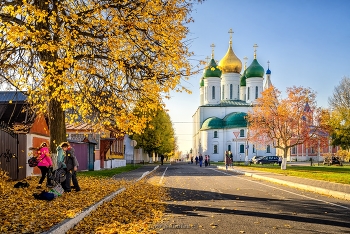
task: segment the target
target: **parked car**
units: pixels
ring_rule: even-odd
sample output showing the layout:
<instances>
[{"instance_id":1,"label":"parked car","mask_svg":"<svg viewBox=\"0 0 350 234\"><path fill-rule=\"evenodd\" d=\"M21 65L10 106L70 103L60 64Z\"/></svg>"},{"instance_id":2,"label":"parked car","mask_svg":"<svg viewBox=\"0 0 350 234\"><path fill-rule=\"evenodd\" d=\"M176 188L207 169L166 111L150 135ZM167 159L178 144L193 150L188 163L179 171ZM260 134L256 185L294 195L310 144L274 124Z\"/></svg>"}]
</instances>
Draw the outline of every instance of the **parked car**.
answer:
<instances>
[{"instance_id":1,"label":"parked car","mask_svg":"<svg viewBox=\"0 0 350 234\"><path fill-rule=\"evenodd\" d=\"M251 160L250 161L251 165L252 163L256 164L257 160L262 158L264 156L253 156Z\"/></svg>"},{"instance_id":2,"label":"parked car","mask_svg":"<svg viewBox=\"0 0 350 234\"><path fill-rule=\"evenodd\" d=\"M324 159L323 164L324 165L329 165L327 166L334 165L342 165L342 163L341 163L339 158L338 157L334 157L330 158L328 157Z\"/></svg>"},{"instance_id":3,"label":"parked car","mask_svg":"<svg viewBox=\"0 0 350 234\"><path fill-rule=\"evenodd\" d=\"M259 159L258 159L256 163L259 164L272 164L276 163L277 165L279 157L277 156L265 156L263 157Z\"/></svg>"}]
</instances>

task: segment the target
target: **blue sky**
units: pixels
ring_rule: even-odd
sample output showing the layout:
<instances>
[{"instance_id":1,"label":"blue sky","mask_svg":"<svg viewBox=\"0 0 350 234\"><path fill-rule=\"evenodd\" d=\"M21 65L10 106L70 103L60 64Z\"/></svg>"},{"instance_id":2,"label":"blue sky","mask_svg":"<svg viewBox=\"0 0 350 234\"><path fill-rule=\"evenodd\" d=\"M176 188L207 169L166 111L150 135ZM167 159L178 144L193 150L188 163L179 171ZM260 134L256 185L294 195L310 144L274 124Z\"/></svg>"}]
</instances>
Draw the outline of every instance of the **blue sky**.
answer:
<instances>
[{"instance_id":1,"label":"blue sky","mask_svg":"<svg viewBox=\"0 0 350 234\"><path fill-rule=\"evenodd\" d=\"M189 25L190 33L187 39L191 40L190 48L195 54L192 61L203 60L211 54L211 44L215 43L215 59L220 60L225 54L228 48L229 38L228 32L231 27L234 32L232 39L233 43L233 49L238 58L244 63L243 57L248 56L247 67L252 62L254 50L253 45L258 43L257 54L257 61L267 70L267 61L270 61L271 79L273 85L283 92L287 87L298 86L309 87L317 93L317 101L319 106L328 107L328 98L333 94L334 88L344 76L350 76L350 1L343 0L219 0L207 0L202 4L196 5L192 16L195 22ZM178 138L179 150L186 154L192 147L192 117L199 105L199 82L202 74L191 76L189 81L183 81L181 84L191 90L193 94L179 93L171 93L172 99L165 101Z\"/></svg>"}]
</instances>

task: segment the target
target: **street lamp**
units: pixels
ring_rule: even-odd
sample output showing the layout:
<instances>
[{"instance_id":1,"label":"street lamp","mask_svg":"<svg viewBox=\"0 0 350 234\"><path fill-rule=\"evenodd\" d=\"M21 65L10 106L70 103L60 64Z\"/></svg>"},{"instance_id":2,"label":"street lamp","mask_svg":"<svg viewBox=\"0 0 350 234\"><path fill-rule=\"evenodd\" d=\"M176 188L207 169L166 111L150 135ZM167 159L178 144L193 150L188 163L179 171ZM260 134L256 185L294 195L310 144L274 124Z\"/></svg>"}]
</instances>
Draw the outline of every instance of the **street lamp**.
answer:
<instances>
[{"instance_id":1,"label":"street lamp","mask_svg":"<svg viewBox=\"0 0 350 234\"><path fill-rule=\"evenodd\" d=\"M136 140L132 140L130 143L133 148L133 163L135 168L135 164L134 153L134 148L137 144L137 141Z\"/></svg>"}]
</instances>

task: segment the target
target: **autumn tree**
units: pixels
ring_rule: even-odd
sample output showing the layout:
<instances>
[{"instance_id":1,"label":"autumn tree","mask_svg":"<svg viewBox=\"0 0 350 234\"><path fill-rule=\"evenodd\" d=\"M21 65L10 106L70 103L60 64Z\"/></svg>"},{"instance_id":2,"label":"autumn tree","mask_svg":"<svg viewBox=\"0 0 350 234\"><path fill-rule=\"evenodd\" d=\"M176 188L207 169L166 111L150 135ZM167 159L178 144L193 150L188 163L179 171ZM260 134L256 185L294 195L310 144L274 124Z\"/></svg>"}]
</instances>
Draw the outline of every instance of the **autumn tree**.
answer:
<instances>
[{"instance_id":1,"label":"autumn tree","mask_svg":"<svg viewBox=\"0 0 350 234\"><path fill-rule=\"evenodd\" d=\"M317 107L315 99L316 95L309 89L301 87L297 87L287 88L287 97L283 98L280 92L274 86L262 92L262 97L257 99L252 109L248 114L249 132L249 140L258 144L264 145L272 143L275 148L280 148L283 152L283 158L282 169L285 169L288 152L291 148L300 144L305 144L308 148L320 146L324 146L327 142L328 136L324 130L319 125L321 109Z\"/></svg>"},{"instance_id":2,"label":"autumn tree","mask_svg":"<svg viewBox=\"0 0 350 234\"><path fill-rule=\"evenodd\" d=\"M349 93L350 87L350 77L345 77L341 80L339 85L334 88L333 96L329 98L330 111L329 124L331 127L332 145L336 146L340 146L344 149L349 150L350 148L350 91Z\"/></svg>"},{"instance_id":3,"label":"autumn tree","mask_svg":"<svg viewBox=\"0 0 350 234\"><path fill-rule=\"evenodd\" d=\"M191 54L184 39L188 33L187 23L191 22L190 14L194 3L202 0L161 0L157 1L135 0L28 0L2 0L0 6L0 80L19 90L26 91L28 99L37 113L44 113L49 119L51 151L56 152L56 144L66 140L65 126L66 110L70 110L67 119L72 123L78 120L124 131L141 132L147 120L133 111L137 101L141 99L145 102L137 107L143 112L154 111L165 93L173 89L183 89L179 84L181 78L190 76L192 69L188 59Z\"/></svg>"},{"instance_id":4,"label":"autumn tree","mask_svg":"<svg viewBox=\"0 0 350 234\"><path fill-rule=\"evenodd\" d=\"M141 148L150 155L154 153L158 154L162 154L168 157L174 154L175 147L176 141L175 134L170 117L163 108L160 107L154 114L149 114L151 119L147 124L146 128L144 130L141 134L135 134L130 137L138 142L137 147Z\"/></svg>"}]
</instances>

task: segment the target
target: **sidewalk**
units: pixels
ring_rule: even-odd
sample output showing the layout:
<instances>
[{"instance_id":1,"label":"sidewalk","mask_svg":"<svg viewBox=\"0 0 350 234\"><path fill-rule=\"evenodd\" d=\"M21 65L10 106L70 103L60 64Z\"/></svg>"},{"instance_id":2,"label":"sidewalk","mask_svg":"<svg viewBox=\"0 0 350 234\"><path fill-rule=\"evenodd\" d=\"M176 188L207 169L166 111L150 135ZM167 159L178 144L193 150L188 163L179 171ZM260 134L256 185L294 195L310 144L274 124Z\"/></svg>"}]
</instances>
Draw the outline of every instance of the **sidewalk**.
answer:
<instances>
[{"instance_id":1,"label":"sidewalk","mask_svg":"<svg viewBox=\"0 0 350 234\"><path fill-rule=\"evenodd\" d=\"M113 178L118 179L122 179L131 181L136 180L138 180L142 178L147 174L153 170L159 165L157 164L145 164L147 165L142 165L142 166L134 170L117 174L113 176Z\"/></svg>"},{"instance_id":2,"label":"sidewalk","mask_svg":"<svg viewBox=\"0 0 350 234\"><path fill-rule=\"evenodd\" d=\"M350 185L325 181L310 179L284 175L255 170L252 170L248 168L236 166L228 169L237 173L254 178L268 181L300 189L317 193L341 199L350 200ZM219 169L226 170L225 166L218 166Z\"/></svg>"}]
</instances>

